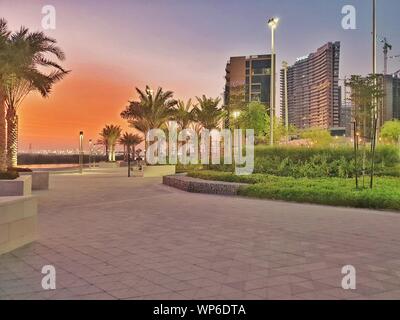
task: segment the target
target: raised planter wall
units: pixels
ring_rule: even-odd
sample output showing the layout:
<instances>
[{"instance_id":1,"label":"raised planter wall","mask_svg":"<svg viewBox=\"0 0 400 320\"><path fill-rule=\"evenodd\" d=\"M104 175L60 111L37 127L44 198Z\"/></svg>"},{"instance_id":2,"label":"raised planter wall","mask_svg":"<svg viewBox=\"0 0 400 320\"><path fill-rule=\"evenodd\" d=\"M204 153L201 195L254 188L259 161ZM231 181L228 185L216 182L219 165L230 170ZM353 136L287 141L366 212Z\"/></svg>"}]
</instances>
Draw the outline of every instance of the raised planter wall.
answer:
<instances>
[{"instance_id":1,"label":"raised planter wall","mask_svg":"<svg viewBox=\"0 0 400 320\"><path fill-rule=\"evenodd\" d=\"M153 166L144 166L143 169L143 177L164 177L162 176L172 175L176 173L176 166L174 165L157 165Z\"/></svg>"},{"instance_id":2,"label":"raised planter wall","mask_svg":"<svg viewBox=\"0 0 400 320\"><path fill-rule=\"evenodd\" d=\"M37 234L37 201L35 197L31 196L22 196L20 197L0 197L0 255L9 252L36 240Z\"/></svg>"},{"instance_id":3,"label":"raised planter wall","mask_svg":"<svg viewBox=\"0 0 400 320\"><path fill-rule=\"evenodd\" d=\"M18 178L13 180L0 180L0 197L9 196L27 196L31 195L32 187L32 177L29 175L22 175Z\"/></svg>"},{"instance_id":4,"label":"raised planter wall","mask_svg":"<svg viewBox=\"0 0 400 320\"><path fill-rule=\"evenodd\" d=\"M163 184L182 190L189 192L196 193L216 194L221 195L237 195L240 187L247 184L239 183L225 182L204 180L195 178L188 177L184 175L173 175L169 176L163 176Z\"/></svg>"},{"instance_id":5,"label":"raised planter wall","mask_svg":"<svg viewBox=\"0 0 400 320\"><path fill-rule=\"evenodd\" d=\"M32 190L47 190L49 189L50 177L50 173L45 171L36 171L32 172L24 172L20 173L20 176L31 176L32 178Z\"/></svg>"}]
</instances>

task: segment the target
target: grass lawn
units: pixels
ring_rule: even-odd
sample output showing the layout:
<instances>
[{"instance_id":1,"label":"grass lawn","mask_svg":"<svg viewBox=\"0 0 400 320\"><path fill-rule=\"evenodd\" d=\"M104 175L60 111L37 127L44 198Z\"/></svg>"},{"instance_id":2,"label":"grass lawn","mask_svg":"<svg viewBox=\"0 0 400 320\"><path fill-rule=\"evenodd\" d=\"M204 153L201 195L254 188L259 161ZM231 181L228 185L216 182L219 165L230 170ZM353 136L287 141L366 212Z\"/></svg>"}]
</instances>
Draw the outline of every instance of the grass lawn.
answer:
<instances>
[{"instance_id":1,"label":"grass lawn","mask_svg":"<svg viewBox=\"0 0 400 320\"><path fill-rule=\"evenodd\" d=\"M297 202L323 204L327 205L377 209L383 209L400 211L400 178L392 177L379 177L375 178L375 185L373 190L367 188L369 184L369 177L365 179L365 189L355 189L355 179L329 178L302 178L282 177L260 174L255 174L247 176L238 176L231 173L215 171L194 171L188 173L188 176L209 180L250 183L240 188L239 194L245 196L277 200L281 200ZM362 182L360 178L360 186L362 186Z\"/></svg>"}]
</instances>

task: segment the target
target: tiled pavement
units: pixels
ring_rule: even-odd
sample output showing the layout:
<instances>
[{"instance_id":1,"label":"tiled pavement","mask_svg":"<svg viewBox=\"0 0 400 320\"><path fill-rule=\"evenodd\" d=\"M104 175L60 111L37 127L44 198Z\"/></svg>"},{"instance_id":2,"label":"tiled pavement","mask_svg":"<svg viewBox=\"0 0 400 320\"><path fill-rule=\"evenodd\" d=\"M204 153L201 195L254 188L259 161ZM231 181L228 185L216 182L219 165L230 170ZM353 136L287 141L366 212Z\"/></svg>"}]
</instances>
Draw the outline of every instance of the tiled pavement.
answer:
<instances>
[{"instance_id":1,"label":"tiled pavement","mask_svg":"<svg viewBox=\"0 0 400 320\"><path fill-rule=\"evenodd\" d=\"M0 299L388 299L400 299L400 214L298 204L219 196L190 194L161 185L161 179L125 178L120 170L113 174L67 175L54 175L52 190L39 193L39 238L37 242L0 257ZM349 264L355 266L357 271L357 289L352 292L341 289L341 267ZM57 290L44 291L41 286L41 267L49 264L55 266L57 271Z\"/></svg>"}]
</instances>

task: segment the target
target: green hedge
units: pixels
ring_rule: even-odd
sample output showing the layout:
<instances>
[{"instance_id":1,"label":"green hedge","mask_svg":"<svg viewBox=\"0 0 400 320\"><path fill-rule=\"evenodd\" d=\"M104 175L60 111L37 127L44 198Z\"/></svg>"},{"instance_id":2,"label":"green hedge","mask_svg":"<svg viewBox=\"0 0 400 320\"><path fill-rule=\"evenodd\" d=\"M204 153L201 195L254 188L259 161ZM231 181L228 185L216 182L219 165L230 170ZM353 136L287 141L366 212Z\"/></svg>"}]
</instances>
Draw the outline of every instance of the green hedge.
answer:
<instances>
[{"instance_id":1,"label":"green hedge","mask_svg":"<svg viewBox=\"0 0 400 320\"><path fill-rule=\"evenodd\" d=\"M348 147L326 148L288 147L279 147L257 146L255 149L255 156L254 173L258 173L299 178L304 177L312 178L323 177L331 177L350 178L355 176L356 169L353 149ZM379 146L376 151L375 162L375 171L376 175L381 176L387 175L392 176L400 176L400 158L398 148L391 146ZM231 165L213 165L208 169L229 172L233 171ZM370 174L370 161L371 153L369 149L366 152L366 167L365 174ZM358 172L361 176L362 168L362 161L363 153L360 149L358 153Z\"/></svg>"},{"instance_id":2,"label":"green hedge","mask_svg":"<svg viewBox=\"0 0 400 320\"><path fill-rule=\"evenodd\" d=\"M379 177L375 179L375 188L371 190L367 188L356 190L354 179L329 178L315 179L303 178L297 179L290 177L281 177L258 174L247 176L238 176L231 173L210 171L199 171L197 172L190 172L189 176L210 180L250 183L249 185L241 187L239 191L239 195L268 199L321 204L337 206L343 206L363 208L400 210L400 179L391 177Z\"/></svg>"}]
</instances>

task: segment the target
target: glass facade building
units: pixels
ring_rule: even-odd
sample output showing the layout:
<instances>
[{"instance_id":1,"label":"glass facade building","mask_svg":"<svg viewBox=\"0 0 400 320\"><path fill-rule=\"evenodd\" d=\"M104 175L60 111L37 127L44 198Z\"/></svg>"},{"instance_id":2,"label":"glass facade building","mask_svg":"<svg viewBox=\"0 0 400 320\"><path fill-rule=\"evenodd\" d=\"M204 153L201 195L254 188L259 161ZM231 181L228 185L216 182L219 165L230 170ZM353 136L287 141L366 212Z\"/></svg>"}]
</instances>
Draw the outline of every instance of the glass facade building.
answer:
<instances>
[{"instance_id":1,"label":"glass facade building","mask_svg":"<svg viewBox=\"0 0 400 320\"><path fill-rule=\"evenodd\" d=\"M300 129L312 127L317 127L327 129L336 128L340 126L340 101L339 78L340 48L340 42L329 42L320 48L315 52L301 58L298 58L294 65L288 67L287 72L288 119L290 124L294 125ZM281 70L281 115L284 120L285 117L285 91L284 70Z\"/></svg>"},{"instance_id":2,"label":"glass facade building","mask_svg":"<svg viewBox=\"0 0 400 320\"><path fill-rule=\"evenodd\" d=\"M225 106L229 104L233 93L243 95L245 102L258 101L268 106L270 101L271 69L271 55L255 55L253 56L249 56L231 57L226 66L226 74L225 79L226 79L224 99Z\"/></svg>"}]
</instances>

